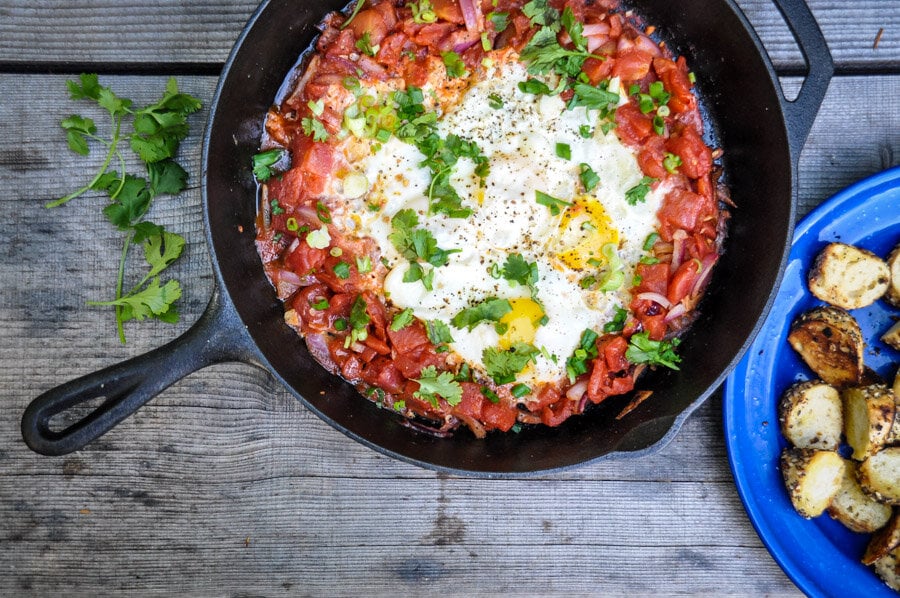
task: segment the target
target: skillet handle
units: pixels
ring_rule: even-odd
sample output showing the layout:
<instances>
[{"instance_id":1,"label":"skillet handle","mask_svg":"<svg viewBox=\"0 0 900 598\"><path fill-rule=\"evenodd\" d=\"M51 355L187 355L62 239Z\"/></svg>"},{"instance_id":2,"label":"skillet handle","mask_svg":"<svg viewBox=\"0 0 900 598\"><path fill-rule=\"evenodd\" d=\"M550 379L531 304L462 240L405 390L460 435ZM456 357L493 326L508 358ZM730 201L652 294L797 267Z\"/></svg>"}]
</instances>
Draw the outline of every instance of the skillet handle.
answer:
<instances>
[{"instance_id":1,"label":"skillet handle","mask_svg":"<svg viewBox=\"0 0 900 598\"><path fill-rule=\"evenodd\" d=\"M32 401L25 411L22 420L22 432L25 443L38 454L57 456L78 450L107 432L163 390L186 375L211 364L227 361L241 361L260 364L251 340L230 300L216 288L206 310L199 320L180 337L165 345L147 353L63 384L44 393ZM101 398L105 400L85 416L61 431L51 430L50 421L54 416L88 401Z\"/></svg>"},{"instance_id":2,"label":"skillet handle","mask_svg":"<svg viewBox=\"0 0 900 598\"><path fill-rule=\"evenodd\" d=\"M808 71L797 98L789 102L781 94L781 102L788 131L788 140L794 162L798 161L801 152L826 93L830 81L834 73L833 60L824 36L810 9L804 0L773 0L794 36L807 64Z\"/></svg>"}]
</instances>

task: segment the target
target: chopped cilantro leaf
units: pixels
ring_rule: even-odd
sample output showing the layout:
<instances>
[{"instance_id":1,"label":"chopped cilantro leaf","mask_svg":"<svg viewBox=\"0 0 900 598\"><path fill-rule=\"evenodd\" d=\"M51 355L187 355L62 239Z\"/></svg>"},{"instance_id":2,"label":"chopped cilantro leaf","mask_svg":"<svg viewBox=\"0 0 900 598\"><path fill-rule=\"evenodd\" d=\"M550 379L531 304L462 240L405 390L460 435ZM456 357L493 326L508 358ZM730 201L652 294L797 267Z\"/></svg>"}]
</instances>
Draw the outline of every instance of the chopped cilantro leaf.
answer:
<instances>
[{"instance_id":1,"label":"chopped cilantro leaf","mask_svg":"<svg viewBox=\"0 0 900 598\"><path fill-rule=\"evenodd\" d=\"M451 325L459 329L466 327L471 332L481 321L497 321L504 315L512 311L512 307L509 301L505 299L490 298L472 307L464 309L456 314L451 320Z\"/></svg>"},{"instance_id":2,"label":"chopped cilantro leaf","mask_svg":"<svg viewBox=\"0 0 900 598\"><path fill-rule=\"evenodd\" d=\"M529 262L520 254L514 253L507 256L502 268L502 277L508 281L513 282L527 286L534 290L535 286L539 279L537 262Z\"/></svg>"},{"instance_id":3,"label":"chopped cilantro leaf","mask_svg":"<svg viewBox=\"0 0 900 598\"><path fill-rule=\"evenodd\" d=\"M618 94L584 83L576 83L573 87L574 94L567 106L570 109L580 106L590 109L602 110L618 103L620 98Z\"/></svg>"},{"instance_id":4,"label":"chopped cilantro leaf","mask_svg":"<svg viewBox=\"0 0 900 598\"><path fill-rule=\"evenodd\" d=\"M344 344L345 348L358 341L364 341L368 336L368 325L371 320L366 310L366 303L362 295L358 295L352 306L349 321L351 329L351 334L346 337Z\"/></svg>"},{"instance_id":5,"label":"chopped cilantro leaf","mask_svg":"<svg viewBox=\"0 0 900 598\"><path fill-rule=\"evenodd\" d=\"M646 197L650 190L650 186L657 180L648 176L644 176L638 184L626 191L625 198L628 204L634 206L641 202L645 201Z\"/></svg>"},{"instance_id":6,"label":"chopped cilantro leaf","mask_svg":"<svg viewBox=\"0 0 900 598\"><path fill-rule=\"evenodd\" d=\"M366 31L355 43L355 47L362 53L372 57L376 55L380 48L377 44L373 46L371 43L370 32Z\"/></svg>"},{"instance_id":7,"label":"chopped cilantro leaf","mask_svg":"<svg viewBox=\"0 0 900 598\"><path fill-rule=\"evenodd\" d=\"M540 352L537 348L530 344L522 342L517 342L512 345L508 351L493 347L484 348L482 355L482 359L487 373L496 384L507 384L515 381L515 376L522 371L529 362L534 360Z\"/></svg>"},{"instance_id":8,"label":"chopped cilantro leaf","mask_svg":"<svg viewBox=\"0 0 900 598\"><path fill-rule=\"evenodd\" d=\"M548 0L531 0L522 7L522 11L531 21L532 25L553 27L558 25L556 24L559 18L559 11L551 7Z\"/></svg>"},{"instance_id":9,"label":"chopped cilantro leaf","mask_svg":"<svg viewBox=\"0 0 900 598\"><path fill-rule=\"evenodd\" d=\"M441 320L431 320L426 322L426 330L430 341L435 345L437 345L454 342L449 326Z\"/></svg>"},{"instance_id":10,"label":"chopped cilantro leaf","mask_svg":"<svg viewBox=\"0 0 900 598\"><path fill-rule=\"evenodd\" d=\"M441 52L441 56L447 72L448 78L459 78L468 76L468 72L464 63L459 54L454 51Z\"/></svg>"},{"instance_id":11,"label":"chopped cilantro leaf","mask_svg":"<svg viewBox=\"0 0 900 598\"><path fill-rule=\"evenodd\" d=\"M309 117L305 117L301 119L301 126L304 134L313 138L314 141L319 142L328 141L329 135L322 122L315 118Z\"/></svg>"},{"instance_id":12,"label":"chopped cilantro leaf","mask_svg":"<svg viewBox=\"0 0 900 598\"><path fill-rule=\"evenodd\" d=\"M437 267L446 265L450 254L462 251L458 249L445 250L438 247L437 242L432 233L426 229L415 228L418 224L418 216L414 210L406 208L400 211L392 218L393 232L388 235L389 240L402 255L411 262L421 260Z\"/></svg>"},{"instance_id":13,"label":"chopped cilantro leaf","mask_svg":"<svg viewBox=\"0 0 900 598\"><path fill-rule=\"evenodd\" d=\"M548 95L552 94L552 90L543 82L536 79L530 78L525 81L520 81L518 84L518 89L524 93L536 95Z\"/></svg>"},{"instance_id":14,"label":"chopped cilantro leaf","mask_svg":"<svg viewBox=\"0 0 900 598\"><path fill-rule=\"evenodd\" d=\"M412 323L414 319L412 308L407 308L402 311L395 314L390 325L390 329L396 332L406 327Z\"/></svg>"},{"instance_id":15,"label":"chopped cilantro leaf","mask_svg":"<svg viewBox=\"0 0 900 598\"><path fill-rule=\"evenodd\" d=\"M438 402L441 397L453 407L462 400L462 386L454 379L454 375L450 372L445 371L438 373L435 366L427 366L421 370L419 378L414 380L419 383L419 389L413 393L414 397L429 401L434 407L438 407Z\"/></svg>"},{"instance_id":16,"label":"chopped cilantro leaf","mask_svg":"<svg viewBox=\"0 0 900 598\"><path fill-rule=\"evenodd\" d=\"M674 370L680 369L677 365L682 359L673 351L680 343L680 339L675 338L671 341L656 341L649 339L647 332L640 332L632 336L629 341L629 346L626 352L626 359L635 364L646 363L653 365L661 365Z\"/></svg>"}]
</instances>

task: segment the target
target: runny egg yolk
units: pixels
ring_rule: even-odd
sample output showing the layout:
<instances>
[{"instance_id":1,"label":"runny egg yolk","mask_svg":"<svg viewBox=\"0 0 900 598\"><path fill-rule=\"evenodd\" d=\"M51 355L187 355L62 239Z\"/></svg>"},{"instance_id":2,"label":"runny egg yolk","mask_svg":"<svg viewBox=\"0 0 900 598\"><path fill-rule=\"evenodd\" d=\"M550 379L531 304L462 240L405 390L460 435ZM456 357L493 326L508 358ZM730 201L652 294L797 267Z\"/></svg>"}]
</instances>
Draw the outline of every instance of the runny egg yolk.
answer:
<instances>
[{"instance_id":1,"label":"runny egg yolk","mask_svg":"<svg viewBox=\"0 0 900 598\"><path fill-rule=\"evenodd\" d=\"M508 299L512 310L500 318L499 323L507 325L507 329L500 339L500 345L503 350L509 349L516 342L534 343L537 328L541 325L541 320L545 315L541 305L529 297Z\"/></svg>"},{"instance_id":2,"label":"runny egg yolk","mask_svg":"<svg viewBox=\"0 0 900 598\"><path fill-rule=\"evenodd\" d=\"M593 265L588 260L604 260L600 249L608 243L619 244L619 233L602 204L594 198L581 196L563 213L559 226L559 241L564 250L557 254L557 258L567 267L572 270L581 271Z\"/></svg>"}]
</instances>

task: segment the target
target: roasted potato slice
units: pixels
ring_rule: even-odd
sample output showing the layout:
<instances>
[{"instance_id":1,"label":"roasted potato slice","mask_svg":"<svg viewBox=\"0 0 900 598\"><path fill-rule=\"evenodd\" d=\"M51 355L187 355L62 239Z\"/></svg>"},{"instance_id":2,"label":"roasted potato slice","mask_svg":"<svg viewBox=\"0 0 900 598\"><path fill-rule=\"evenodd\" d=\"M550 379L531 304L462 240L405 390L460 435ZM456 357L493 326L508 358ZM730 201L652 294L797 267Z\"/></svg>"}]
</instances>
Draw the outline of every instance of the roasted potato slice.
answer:
<instances>
[{"instance_id":1,"label":"roasted potato slice","mask_svg":"<svg viewBox=\"0 0 900 598\"><path fill-rule=\"evenodd\" d=\"M878 560L874 564L874 568L877 574L888 586L897 591L900 591L900 550L894 550Z\"/></svg>"},{"instance_id":2,"label":"roasted potato slice","mask_svg":"<svg viewBox=\"0 0 900 598\"><path fill-rule=\"evenodd\" d=\"M895 349L900 350L900 321L898 321L889 329L885 332L881 338L881 340Z\"/></svg>"},{"instance_id":3,"label":"roasted potato slice","mask_svg":"<svg viewBox=\"0 0 900 598\"><path fill-rule=\"evenodd\" d=\"M893 384L892 389L895 395L895 398L900 398L900 370L900 369L896 372Z\"/></svg>"},{"instance_id":4,"label":"roasted potato slice","mask_svg":"<svg viewBox=\"0 0 900 598\"><path fill-rule=\"evenodd\" d=\"M818 254L808 275L808 286L813 295L829 304L847 309L856 309L867 306L883 296L888 290L891 274L887 264L878 256L864 249L842 243L830 243Z\"/></svg>"},{"instance_id":5,"label":"roasted potato slice","mask_svg":"<svg viewBox=\"0 0 900 598\"><path fill-rule=\"evenodd\" d=\"M892 514L892 508L879 502L868 495L862 490L857 480L856 469L856 463L845 458L843 474L839 491L830 504L827 509L830 516L839 521L854 532L865 533L871 533L886 525Z\"/></svg>"},{"instance_id":6,"label":"roasted potato slice","mask_svg":"<svg viewBox=\"0 0 900 598\"><path fill-rule=\"evenodd\" d=\"M783 435L797 448L808 448L828 450L838 450L843 428L842 405L839 392L833 387L819 380L812 380L795 384L786 391L782 398L779 408L779 419Z\"/></svg>"},{"instance_id":7,"label":"roasted potato slice","mask_svg":"<svg viewBox=\"0 0 900 598\"><path fill-rule=\"evenodd\" d=\"M844 429L847 442L853 450L852 457L857 460L862 460L878 451L890 441L897 410L895 398L892 391L881 385L845 388L841 393L843 404Z\"/></svg>"},{"instance_id":8,"label":"roasted potato slice","mask_svg":"<svg viewBox=\"0 0 900 598\"><path fill-rule=\"evenodd\" d=\"M897 307L900 307L900 243L893 250L886 260L890 273L891 280L888 290L884 297L885 301Z\"/></svg>"},{"instance_id":9,"label":"roasted potato slice","mask_svg":"<svg viewBox=\"0 0 900 598\"><path fill-rule=\"evenodd\" d=\"M881 558L900 546L900 515L895 509L887 524L875 533L870 540L866 550L861 560L865 565L871 565Z\"/></svg>"},{"instance_id":10,"label":"roasted potato slice","mask_svg":"<svg viewBox=\"0 0 900 598\"><path fill-rule=\"evenodd\" d=\"M900 505L900 447L889 447L883 449L871 456L861 463L858 470L859 482L863 490L881 502L893 505Z\"/></svg>"},{"instance_id":11,"label":"roasted potato slice","mask_svg":"<svg viewBox=\"0 0 900 598\"><path fill-rule=\"evenodd\" d=\"M863 356L864 345L860 328L855 319L846 311L837 307L821 306L804 313L792 323L788 341L812 370L825 382L837 386L844 386L858 384L864 371Z\"/></svg>"},{"instance_id":12,"label":"roasted potato slice","mask_svg":"<svg viewBox=\"0 0 900 598\"><path fill-rule=\"evenodd\" d=\"M823 513L840 490L844 467L843 461L837 453L830 451L792 448L784 451L781 456L781 471L792 503L796 511L805 518L815 517Z\"/></svg>"}]
</instances>

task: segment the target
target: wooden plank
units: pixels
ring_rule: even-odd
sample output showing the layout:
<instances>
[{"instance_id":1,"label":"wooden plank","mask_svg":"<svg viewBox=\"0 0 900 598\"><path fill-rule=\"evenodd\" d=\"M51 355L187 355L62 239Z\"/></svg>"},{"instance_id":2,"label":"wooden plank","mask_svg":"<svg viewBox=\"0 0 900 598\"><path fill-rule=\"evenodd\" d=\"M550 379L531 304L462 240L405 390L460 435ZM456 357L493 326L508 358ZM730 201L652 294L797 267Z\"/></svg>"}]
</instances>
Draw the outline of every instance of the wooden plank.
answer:
<instances>
[{"instance_id":1,"label":"wooden plank","mask_svg":"<svg viewBox=\"0 0 900 598\"><path fill-rule=\"evenodd\" d=\"M63 63L113 63L143 66L147 63L219 65L223 63L244 24L258 4L253 0L226 2L219 0L199 0L187 3L180 0L158 0L149 3L130 0L83 0L77 3L66 0L36 0L28 3L6 0L0 4L0 62L32 69ZM836 0L808 0L811 8L825 34L839 69L897 69L900 64L900 7L889 0L859 0L850 4ZM736 0L758 32L777 69L794 72L802 68L803 60L790 32L769 0ZM877 49L873 45L880 29L882 33Z\"/></svg>"},{"instance_id":2,"label":"wooden plank","mask_svg":"<svg viewBox=\"0 0 900 598\"><path fill-rule=\"evenodd\" d=\"M151 217L188 237L189 247L175 274L187 283L180 325L139 324L129 328L129 345L118 345L110 312L85 308L84 300L111 296L120 238L99 213L100 199L93 195L51 212L39 207L88 179L91 160L70 155L56 123L61 116L86 108L66 100L63 76L0 75L6 99L0 106L5 135L0 140L0 238L4 239L0 278L0 385L5 391L0 426L0 594L24 594L120 592L131 595L172 593L273 595L389 593L432 594L438 591L549 594L599 592L607 594L695 593L797 595L748 524L733 487L724 449L719 396L702 406L668 447L646 459L597 463L528 480L483 481L444 476L390 459L347 439L316 418L265 372L240 364L219 365L185 378L89 449L67 457L47 458L32 454L19 439L19 417L30 399L55 384L147 350L175 337L201 314L212 286L199 203L199 138L206 114L192 118L193 133L182 149L183 161L196 178L182 199L159 199ZM857 179L897 163L900 123L897 93L900 76L835 78L801 161L801 213ZM104 77L104 82L141 102L153 100L166 81L161 77ZM213 77L183 77L181 86L208 103L216 83ZM102 112L84 110L102 124Z\"/></svg>"}]
</instances>

